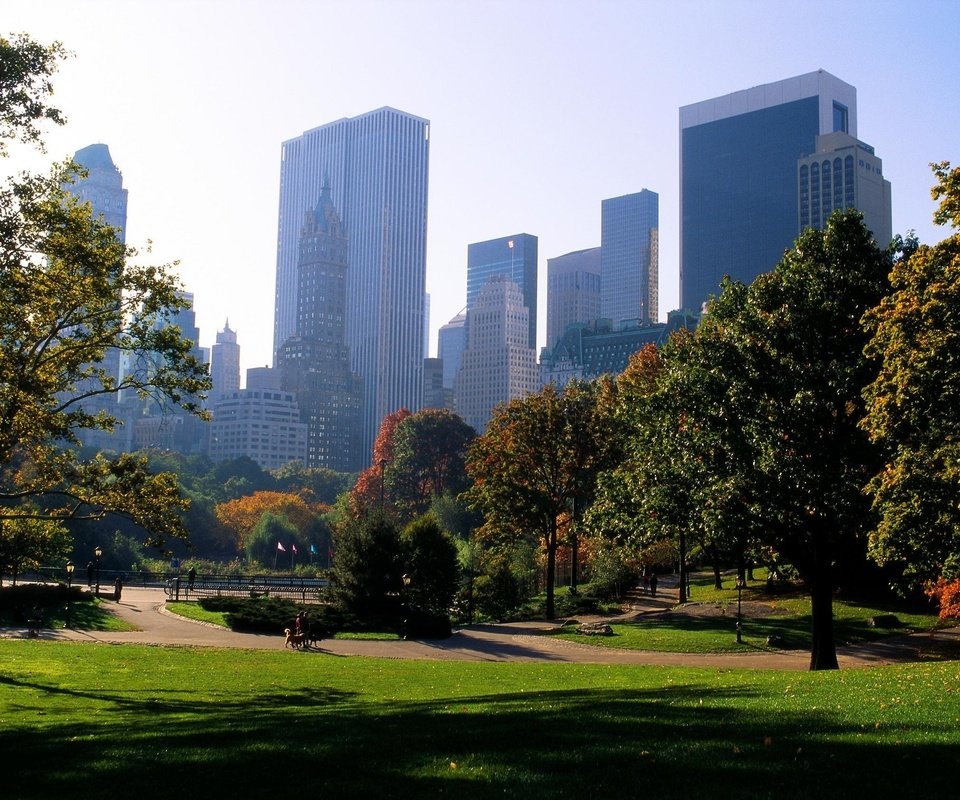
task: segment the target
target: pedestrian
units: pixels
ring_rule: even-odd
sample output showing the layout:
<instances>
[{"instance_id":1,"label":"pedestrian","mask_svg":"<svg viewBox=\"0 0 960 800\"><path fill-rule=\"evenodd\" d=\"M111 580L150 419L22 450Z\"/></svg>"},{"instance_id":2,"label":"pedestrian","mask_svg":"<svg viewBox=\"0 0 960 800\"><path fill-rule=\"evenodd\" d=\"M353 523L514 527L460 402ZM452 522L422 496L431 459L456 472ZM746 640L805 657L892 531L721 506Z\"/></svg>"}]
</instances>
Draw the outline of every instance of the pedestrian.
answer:
<instances>
[{"instance_id":1,"label":"pedestrian","mask_svg":"<svg viewBox=\"0 0 960 800\"><path fill-rule=\"evenodd\" d=\"M89 561L87 567L88 588L91 588L93 584L94 574L94 565L92 561Z\"/></svg>"},{"instance_id":2,"label":"pedestrian","mask_svg":"<svg viewBox=\"0 0 960 800\"><path fill-rule=\"evenodd\" d=\"M192 590L194 586L194 582L196 577L196 571L195 566L192 565L188 573L188 590Z\"/></svg>"},{"instance_id":3,"label":"pedestrian","mask_svg":"<svg viewBox=\"0 0 960 800\"><path fill-rule=\"evenodd\" d=\"M115 580L114 585L114 600L117 602L120 602L123 585L122 577L118 575Z\"/></svg>"},{"instance_id":4,"label":"pedestrian","mask_svg":"<svg viewBox=\"0 0 960 800\"><path fill-rule=\"evenodd\" d=\"M649 580L651 596L655 597L656 595L658 580L656 573L650 574L650 580Z\"/></svg>"}]
</instances>

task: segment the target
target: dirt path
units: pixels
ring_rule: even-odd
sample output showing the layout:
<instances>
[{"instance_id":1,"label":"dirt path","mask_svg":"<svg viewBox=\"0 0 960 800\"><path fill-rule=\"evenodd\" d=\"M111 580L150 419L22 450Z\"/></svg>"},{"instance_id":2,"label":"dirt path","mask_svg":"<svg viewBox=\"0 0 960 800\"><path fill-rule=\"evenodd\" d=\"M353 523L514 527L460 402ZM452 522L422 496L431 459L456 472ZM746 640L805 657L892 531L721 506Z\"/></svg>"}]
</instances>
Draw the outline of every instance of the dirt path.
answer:
<instances>
[{"instance_id":1,"label":"dirt path","mask_svg":"<svg viewBox=\"0 0 960 800\"><path fill-rule=\"evenodd\" d=\"M572 642L540 634L555 628L557 623L537 622L475 625L458 629L450 639L426 641L374 641L326 640L303 653L433 660L597 663L786 670L804 670L808 669L809 655L803 651L759 651L741 654L687 654L621 650ZM161 589L126 588L119 603L110 603L111 609L138 629L130 632L47 630L41 632L42 639L108 643L134 643L173 646L192 646L284 650L283 637L240 633L176 616L164 610L165 595ZM893 638L879 642L837 649L842 669L918 660L942 642L960 643L960 628ZM639 605L631 613L660 610L675 602L668 595ZM10 630L2 635L23 637L24 631Z\"/></svg>"}]
</instances>

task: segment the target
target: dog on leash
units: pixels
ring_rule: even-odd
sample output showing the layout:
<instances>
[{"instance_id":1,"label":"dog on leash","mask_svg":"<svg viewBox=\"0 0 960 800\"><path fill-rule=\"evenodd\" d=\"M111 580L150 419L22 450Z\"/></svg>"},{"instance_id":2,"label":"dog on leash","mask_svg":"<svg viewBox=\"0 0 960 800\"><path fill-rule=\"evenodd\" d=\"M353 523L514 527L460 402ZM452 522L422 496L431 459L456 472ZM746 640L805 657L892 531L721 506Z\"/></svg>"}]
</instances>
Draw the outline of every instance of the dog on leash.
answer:
<instances>
[{"instance_id":1,"label":"dog on leash","mask_svg":"<svg viewBox=\"0 0 960 800\"><path fill-rule=\"evenodd\" d=\"M305 645L305 636L302 634L292 632L289 628L284 628L285 638L285 647L289 646L294 649L302 649Z\"/></svg>"}]
</instances>

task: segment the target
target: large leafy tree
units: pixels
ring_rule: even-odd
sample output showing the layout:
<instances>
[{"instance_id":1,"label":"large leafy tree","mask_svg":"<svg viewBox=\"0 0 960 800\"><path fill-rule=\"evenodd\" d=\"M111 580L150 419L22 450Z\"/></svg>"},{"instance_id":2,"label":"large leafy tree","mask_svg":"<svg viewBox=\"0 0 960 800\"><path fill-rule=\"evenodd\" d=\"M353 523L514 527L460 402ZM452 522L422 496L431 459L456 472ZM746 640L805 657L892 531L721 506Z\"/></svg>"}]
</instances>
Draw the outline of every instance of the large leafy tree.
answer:
<instances>
[{"instance_id":1,"label":"large leafy tree","mask_svg":"<svg viewBox=\"0 0 960 800\"><path fill-rule=\"evenodd\" d=\"M0 520L98 519L110 513L124 514L149 531L148 543L161 544L166 536L186 536L177 512L187 505L172 474L151 475L144 459L133 455L79 457L76 432L84 428L112 429L118 421L106 413L91 413L84 409L84 400L125 391L164 398L200 414L197 402L209 385L205 367L190 356L191 345L175 326L163 325L166 315L184 306L172 266L142 266L135 263L137 252L120 244L117 233L63 188L81 169L74 163L54 167L49 176L23 175L0 186ZM0 140L38 141L40 120L62 121L58 112L46 105L50 76L63 52L58 44L45 48L23 37L0 41ZM101 365L108 350L120 351L133 364L150 364L150 369L134 369L118 379L106 373Z\"/></svg>"},{"instance_id":2,"label":"large leafy tree","mask_svg":"<svg viewBox=\"0 0 960 800\"><path fill-rule=\"evenodd\" d=\"M313 544L324 553L329 544L327 527L322 518L330 506L314 501L311 497L287 492L269 491L259 491L252 494L221 503L216 506L216 518L236 536L236 548L242 552L248 550L249 540L266 515L284 519L298 534L294 539L306 545Z\"/></svg>"},{"instance_id":3,"label":"large leafy tree","mask_svg":"<svg viewBox=\"0 0 960 800\"><path fill-rule=\"evenodd\" d=\"M446 409L431 408L422 410L402 420L396 428L393 441L393 459L386 472L386 481L393 504L405 519L424 515L434 497L460 494L468 484L465 468L466 451L469 444L476 436L476 432L456 414Z\"/></svg>"},{"instance_id":4,"label":"large leafy tree","mask_svg":"<svg viewBox=\"0 0 960 800\"><path fill-rule=\"evenodd\" d=\"M610 457L611 436L608 411L613 404L599 401L611 390L610 382L590 383L575 381L559 391L552 383L538 393L514 400L496 410L485 433L474 441L468 452L467 471L474 484L467 492L471 505L485 515L485 528L509 539L533 536L540 540L546 560L546 616L551 619L555 616L554 591L556 560L562 521L572 513L575 501L582 504L593 495L596 476Z\"/></svg>"},{"instance_id":5,"label":"large leafy tree","mask_svg":"<svg viewBox=\"0 0 960 800\"><path fill-rule=\"evenodd\" d=\"M386 471L394 458L395 439L396 431L402 421L412 415L405 407L389 414L383 419L374 443L372 464L361 472L350 493L349 503L351 516L355 518L371 512L376 508L383 512L385 503L389 509L390 499L386 492Z\"/></svg>"},{"instance_id":6,"label":"large leafy tree","mask_svg":"<svg viewBox=\"0 0 960 800\"><path fill-rule=\"evenodd\" d=\"M877 453L860 427L865 410L861 391L876 375L876 364L863 355L867 335L860 320L889 290L890 252L877 248L857 211L835 212L824 231L806 230L773 271L756 279L741 301L727 304L722 298L709 311L707 332L730 347L727 395L730 417L725 423L744 429L736 444L747 452L730 452L729 467L736 485L738 515L755 522L758 537L793 562L808 589L812 603L812 636L811 669L837 668L831 599L840 577L837 568L862 554L871 519L862 487L877 466ZM720 486L719 499L727 503L730 486Z\"/></svg>"},{"instance_id":7,"label":"large leafy tree","mask_svg":"<svg viewBox=\"0 0 960 800\"><path fill-rule=\"evenodd\" d=\"M884 448L885 464L868 485L880 522L871 539L871 552L879 562L899 565L908 583L917 584L945 576L949 579L960 578L960 345L960 231L960 170L944 162L932 165L937 181L931 195L941 201L934 217L938 225L951 225L956 232L935 246L910 246L907 256L896 263L890 276L894 290L867 319L873 334L866 353L883 361L880 373L866 391L870 411L863 424L870 436Z\"/></svg>"}]
</instances>

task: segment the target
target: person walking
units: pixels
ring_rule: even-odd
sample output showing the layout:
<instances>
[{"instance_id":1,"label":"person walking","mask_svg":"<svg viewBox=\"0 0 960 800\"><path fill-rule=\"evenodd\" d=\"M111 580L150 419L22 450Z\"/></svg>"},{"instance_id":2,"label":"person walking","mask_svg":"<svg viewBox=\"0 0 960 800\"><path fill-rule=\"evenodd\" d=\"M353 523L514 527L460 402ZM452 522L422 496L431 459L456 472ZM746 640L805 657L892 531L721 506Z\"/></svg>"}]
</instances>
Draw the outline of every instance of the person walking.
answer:
<instances>
[{"instance_id":1,"label":"person walking","mask_svg":"<svg viewBox=\"0 0 960 800\"><path fill-rule=\"evenodd\" d=\"M656 595L658 580L656 573L655 572L650 575L650 588L651 596L655 597Z\"/></svg>"}]
</instances>

